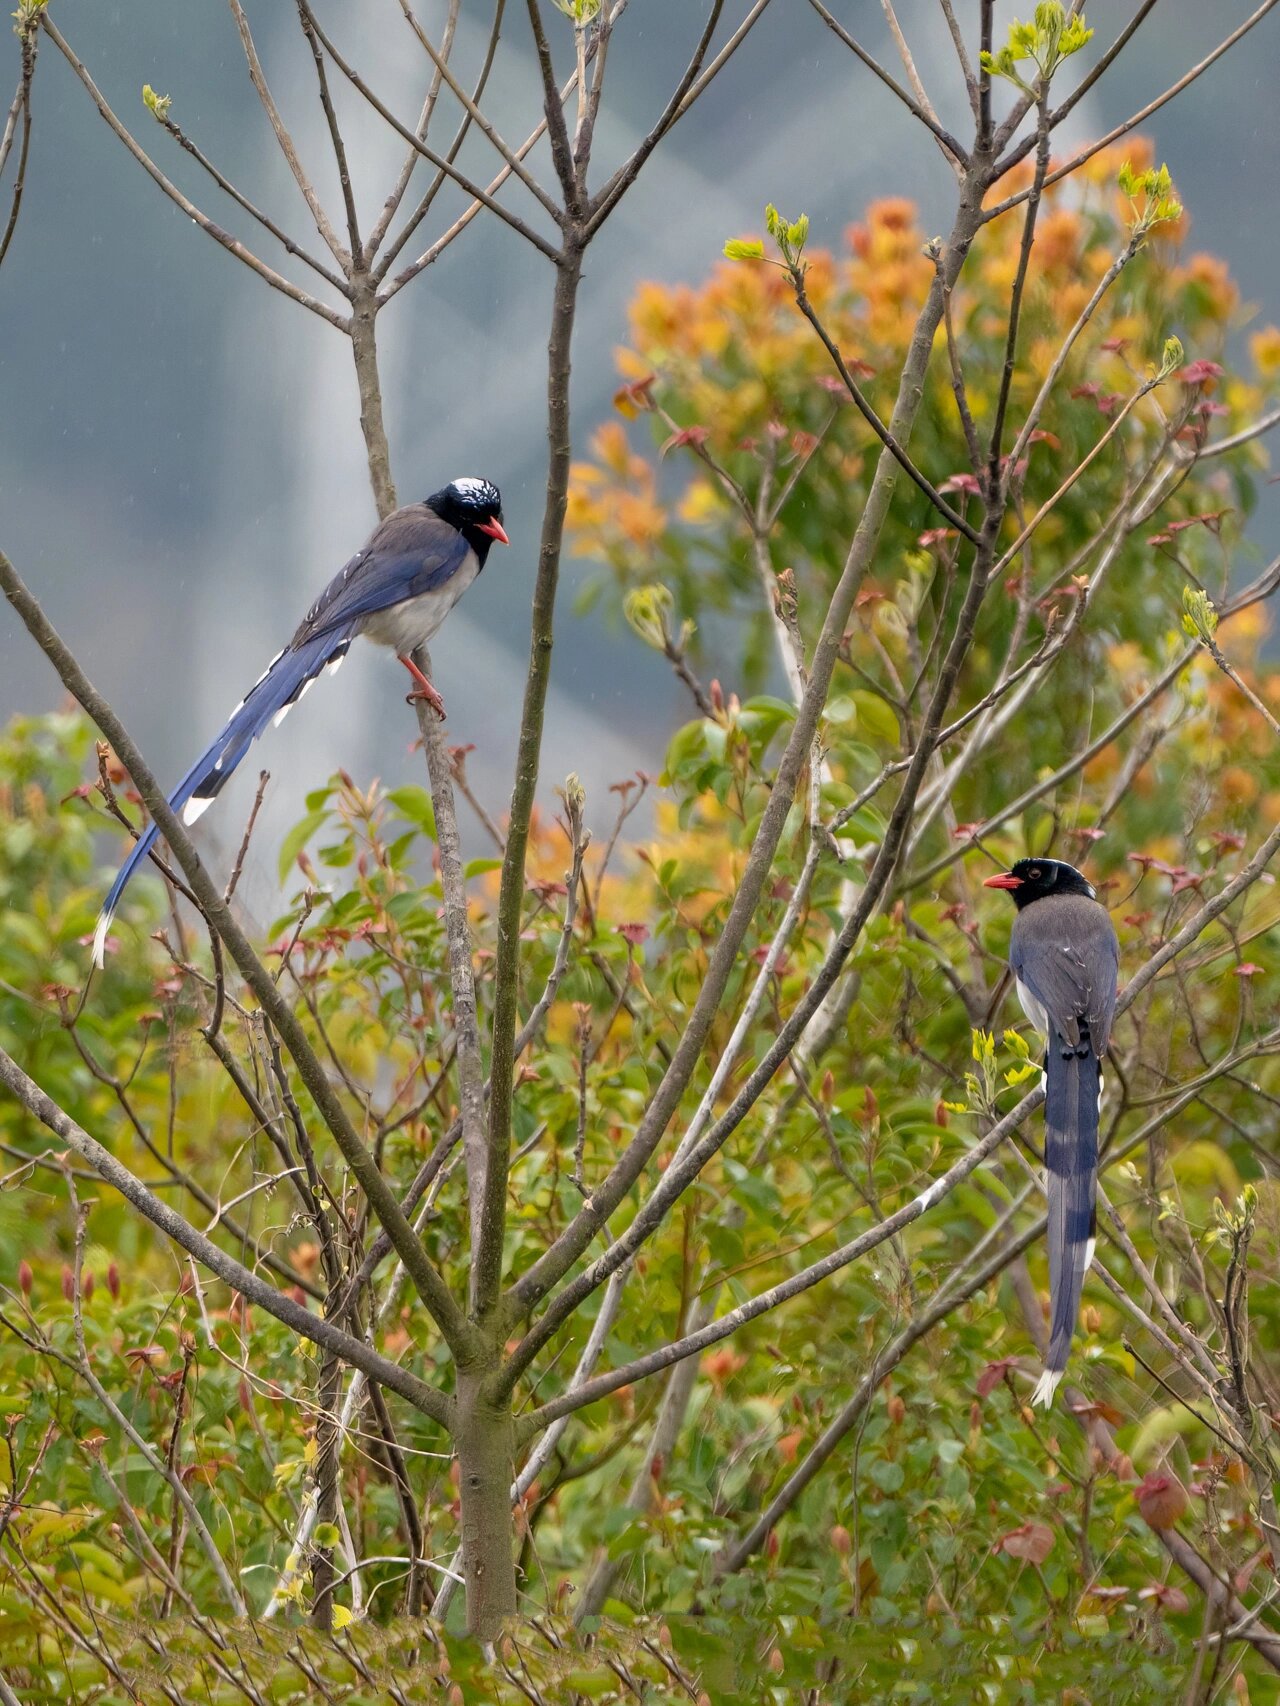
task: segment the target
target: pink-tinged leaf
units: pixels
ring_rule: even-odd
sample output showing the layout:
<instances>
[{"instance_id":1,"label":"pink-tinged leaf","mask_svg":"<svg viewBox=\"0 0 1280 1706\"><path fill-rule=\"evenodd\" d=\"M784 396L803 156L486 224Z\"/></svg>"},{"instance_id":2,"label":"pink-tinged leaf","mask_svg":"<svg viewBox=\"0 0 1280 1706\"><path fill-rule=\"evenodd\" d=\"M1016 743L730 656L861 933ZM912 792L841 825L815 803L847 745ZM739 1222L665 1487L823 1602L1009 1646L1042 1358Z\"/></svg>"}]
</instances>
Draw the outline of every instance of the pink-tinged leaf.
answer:
<instances>
[{"instance_id":1,"label":"pink-tinged leaf","mask_svg":"<svg viewBox=\"0 0 1280 1706\"><path fill-rule=\"evenodd\" d=\"M1241 978L1251 978L1263 972L1265 967L1250 961L1246 961L1234 968L1234 976Z\"/></svg>"},{"instance_id":2,"label":"pink-tinged leaf","mask_svg":"<svg viewBox=\"0 0 1280 1706\"><path fill-rule=\"evenodd\" d=\"M950 476L939 485L939 491L944 493L957 491L980 496L981 487L977 477L970 473L961 472Z\"/></svg>"},{"instance_id":3,"label":"pink-tinged leaf","mask_svg":"<svg viewBox=\"0 0 1280 1706\"><path fill-rule=\"evenodd\" d=\"M154 1366L164 1359L166 1353L163 1346L156 1344L151 1344L125 1349L122 1353L126 1361L133 1363L137 1366Z\"/></svg>"},{"instance_id":4,"label":"pink-tinged leaf","mask_svg":"<svg viewBox=\"0 0 1280 1706\"><path fill-rule=\"evenodd\" d=\"M983 821L976 821L958 824L952 832L952 838L958 840L971 840L983 830Z\"/></svg>"},{"instance_id":5,"label":"pink-tinged leaf","mask_svg":"<svg viewBox=\"0 0 1280 1706\"><path fill-rule=\"evenodd\" d=\"M798 457L804 458L810 456L817 447L819 441L817 435L798 429L791 434L791 448Z\"/></svg>"},{"instance_id":6,"label":"pink-tinged leaf","mask_svg":"<svg viewBox=\"0 0 1280 1706\"><path fill-rule=\"evenodd\" d=\"M1035 429L1028 439L1029 444L1045 443L1053 449L1058 450L1062 448L1061 441L1055 433L1042 429Z\"/></svg>"},{"instance_id":7,"label":"pink-tinged leaf","mask_svg":"<svg viewBox=\"0 0 1280 1706\"><path fill-rule=\"evenodd\" d=\"M1239 851L1244 849L1246 838L1243 832L1237 832L1215 831L1210 833L1210 838L1218 847L1222 851Z\"/></svg>"},{"instance_id":8,"label":"pink-tinged leaf","mask_svg":"<svg viewBox=\"0 0 1280 1706\"><path fill-rule=\"evenodd\" d=\"M1113 1405L1100 1400L1070 1405L1072 1413L1083 1421L1104 1421L1112 1427L1119 1427L1128 1419L1120 1409Z\"/></svg>"},{"instance_id":9,"label":"pink-tinged leaf","mask_svg":"<svg viewBox=\"0 0 1280 1706\"><path fill-rule=\"evenodd\" d=\"M1205 359L1200 359L1187 364L1172 376L1188 386L1199 386L1222 376L1225 370L1219 363Z\"/></svg>"},{"instance_id":10,"label":"pink-tinged leaf","mask_svg":"<svg viewBox=\"0 0 1280 1706\"><path fill-rule=\"evenodd\" d=\"M1229 506L1213 512L1201 512L1191 516L1169 522L1162 533L1149 538L1149 543L1168 543L1171 537L1194 527L1203 525L1216 536L1220 534L1222 519L1233 511Z\"/></svg>"},{"instance_id":11,"label":"pink-tinged leaf","mask_svg":"<svg viewBox=\"0 0 1280 1706\"><path fill-rule=\"evenodd\" d=\"M632 946L639 946L648 940L650 934L649 927L641 922L632 922L616 925L616 932Z\"/></svg>"},{"instance_id":12,"label":"pink-tinged leaf","mask_svg":"<svg viewBox=\"0 0 1280 1706\"><path fill-rule=\"evenodd\" d=\"M1103 829L1090 826L1083 826L1075 829L1072 833L1078 838L1092 842L1105 838L1107 832Z\"/></svg>"},{"instance_id":13,"label":"pink-tinged leaf","mask_svg":"<svg viewBox=\"0 0 1280 1706\"><path fill-rule=\"evenodd\" d=\"M1229 407L1224 403L1206 400L1198 405L1197 414L1206 419L1227 416L1230 412Z\"/></svg>"},{"instance_id":14,"label":"pink-tinged leaf","mask_svg":"<svg viewBox=\"0 0 1280 1706\"><path fill-rule=\"evenodd\" d=\"M999 1385L1003 1382L1009 1370L1017 1366L1017 1358L1011 1356L987 1364L978 1377L976 1388L978 1399L984 1399Z\"/></svg>"},{"instance_id":15,"label":"pink-tinged leaf","mask_svg":"<svg viewBox=\"0 0 1280 1706\"><path fill-rule=\"evenodd\" d=\"M673 448L693 446L700 447L705 444L710 435L710 430L702 426L695 425L679 430L668 437L660 447L660 453L663 457Z\"/></svg>"},{"instance_id":16,"label":"pink-tinged leaf","mask_svg":"<svg viewBox=\"0 0 1280 1706\"><path fill-rule=\"evenodd\" d=\"M1190 1604L1188 1597L1180 1588L1159 1582L1153 1582L1146 1587L1140 1590L1137 1596L1139 1600L1153 1600L1161 1613L1182 1614L1189 1610Z\"/></svg>"},{"instance_id":17,"label":"pink-tinged leaf","mask_svg":"<svg viewBox=\"0 0 1280 1706\"><path fill-rule=\"evenodd\" d=\"M1161 1530L1173 1528L1186 1512L1189 1503L1187 1492L1175 1475L1153 1474L1147 1475L1135 1490L1134 1496L1143 1519L1152 1529Z\"/></svg>"},{"instance_id":18,"label":"pink-tinged leaf","mask_svg":"<svg viewBox=\"0 0 1280 1706\"><path fill-rule=\"evenodd\" d=\"M1204 880L1204 875L1188 871L1184 871L1174 876L1171 892L1175 895L1188 889L1199 890Z\"/></svg>"},{"instance_id":19,"label":"pink-tinged leaf","mask_svg":"<svg viewBox=\"0 0 1280 1706\"><path fill-rule=\"evenodd\" d=\"M1123 337L1113 337L1102 342L1100 348L1104 351L1110 353L1122 353L1128 346L1130 339Z\"/></svg>"},{"instance_id":20,"label":"pink-tinged leaf","mask_svg":"<svg viewBox=\"0 0 1280 1706\"><path fill-rule=\"evenodd\" d=\"M919 535L918 543L924 549L928 549L948 539L956 537L956 530L946 527L942 527L934 529L927 530Z\"/></svg>"},{"instance_id":21,"label":"pink-tinged leaf","mask_svg":"<svg viewBox=\"0 0 1280 1706\"><path fill-rule=\"evenodd\" d=\"M998 1538L991 1550L996 1554L1004 1552L1007 1556L1036 1564L1043 1563L1053 1549L1055 1532L1045 1523L1028 1522Z\"/></svg>"},{"instance_id":22,"label":"pink-tinged leaf","mask_svg":"<svg viewBox=\"0 0 1280 1706\"><path fill-rule=\"evenodd\" d=\"M652 390L656 382L657 374L651 373L646 377L623 386L613 396L613 406L627 418L632 418L640 412L653 410Z\"/></svg>"},{"instance_id":23,"label":"pink-tinged leaf","mask_svg":"<svg viewBox=\"0 0 1280 1706\"><path fill-rule=\"evenodd\" d=\"M1151 862L1152 868L1167 876L1174 878L1183 876L1187 874L1187 868L1180 865L1174 865L1155 857Z\"/></svg>"},{"instance_id":24,"label":"pink-tinged leaf","mask_svg":"<svg viewBox=\"0 0 1280 1706\"><path fill-rule=\"evenodd\" d=\"M1124 400L1121 394L1104 393L1096 382L1087 382L1072 389L1070 393L1071 398L1092 400L1100 413L1105 417L1110 418Z\"/></svg>"}]
</instances>

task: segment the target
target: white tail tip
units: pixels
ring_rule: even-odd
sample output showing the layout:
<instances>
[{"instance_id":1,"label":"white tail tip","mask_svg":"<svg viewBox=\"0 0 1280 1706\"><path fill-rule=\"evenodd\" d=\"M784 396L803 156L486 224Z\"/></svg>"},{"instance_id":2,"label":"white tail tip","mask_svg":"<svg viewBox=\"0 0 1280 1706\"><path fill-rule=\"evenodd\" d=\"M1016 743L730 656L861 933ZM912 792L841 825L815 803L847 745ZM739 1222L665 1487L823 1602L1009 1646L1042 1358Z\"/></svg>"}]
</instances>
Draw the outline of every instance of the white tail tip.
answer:
<instances>
[{"instance_id":1,"label":"white tail tip","mask_svg":"<svg viewBox=\"0 0 1280 1706\"><path fill-rule=\"evenodd\" d=\"M1031 1400L1032 1405L1047 1409L1052 1407L1057 1388L1064 1376L1064 1371L1046 1370L1042 1374L1033 1392Z\"/></svg>"},{"instance_id":2,"label":"white tail tip","mask_svg":"<svg viewBox=\"0 0 1280 1706\"><path fill-rule=\"evenodd\" d=\"M207 797L194 796L185 805L182 812L182 818L185 825L189 827L195 824L212 803L213 796Z\"/></svg>"},{"instance_id":3,"label":"white tail tip","mask_svg":"<svg viewBox=\"0 0 1280 1706\"><path fill-rule=\"evenodd\" d=\"M93 964L99 969L104 969L106 941L112 915L104 911L99 916L93 939Z\"/></svg>"}]
</instances>

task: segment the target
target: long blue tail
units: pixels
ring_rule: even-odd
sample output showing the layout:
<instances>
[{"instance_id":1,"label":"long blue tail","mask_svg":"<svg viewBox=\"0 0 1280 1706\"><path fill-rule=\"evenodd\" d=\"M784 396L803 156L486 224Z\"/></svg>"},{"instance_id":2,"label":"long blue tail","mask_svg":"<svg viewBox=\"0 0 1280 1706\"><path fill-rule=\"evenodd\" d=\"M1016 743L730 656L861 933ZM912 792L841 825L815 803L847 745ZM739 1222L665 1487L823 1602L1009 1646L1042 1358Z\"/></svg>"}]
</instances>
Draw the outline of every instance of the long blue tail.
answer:
<instances>
[{"instance_id":1,"label":"long blue tail","mask_svg":"<svg viewBox=\"0 0 1280 1706\"><path fill-rule=\"evenodd\" d=\"M184 822L193 824L224 786L252 744L273 719L279 720L327 664L337 665L349 647L351 635L349 629L324 633L279 654L234 712L219 735L193 765L168 797L170 808L183 811ZM125 889L157 839L159 829L153 822L138 840L120 870L106 898L97 923L93 947L94 964L103 966L107 932Z\"/></svg>"},{"instance_id":2,"label":"long blue tail","mask_svg":"<svg viewBox=\"0 0 1280 1706\"><path fill-rule=\"evenodd\" d=\"M1046 1122L1045 1155L1048 1211L1047 1238L1050 1275L1050 1336L1043 1374L1032 1401L1048 1406L1067 1366L1086 1271L1092 1259L1095 1232L1100 1102L1102 1085L1101 1064L1093 1052L1088 1027L1082 1024L1080 1042L1074 1048L1057 1035L1050 1034L1046 1059Z\"/></svg>"}]
</instances>

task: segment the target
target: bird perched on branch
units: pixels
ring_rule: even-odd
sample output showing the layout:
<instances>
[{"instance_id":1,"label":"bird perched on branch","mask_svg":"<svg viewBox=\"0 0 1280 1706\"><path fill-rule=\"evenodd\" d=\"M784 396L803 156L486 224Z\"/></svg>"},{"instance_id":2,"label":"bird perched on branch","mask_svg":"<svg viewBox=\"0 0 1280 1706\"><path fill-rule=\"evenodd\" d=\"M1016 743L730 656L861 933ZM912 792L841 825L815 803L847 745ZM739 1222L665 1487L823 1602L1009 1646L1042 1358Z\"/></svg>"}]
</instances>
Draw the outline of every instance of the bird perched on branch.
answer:
<instances>
[{"instance_id":1,"label":"bird perched on branch","mask_svg":"<svg viewBox=\"0 0 1280 1706\"><path fill-rule=\"evenodd\" d=\"M444 702L410 655L434 636L448 613L482 569L493 541L508 545L498 488L485 478L459 478L421 502L402 507L385 518L311 606L286 648L275 657L217 736L169 795L169 805L192 825L222 789L254 741L271 721L278 724L324 668L335 672L357 634L392 648L415 680L409 701L425 700L443 718ZM113 884L98 919L93 948L95 965L102 966L110 921L131 878L158 836L154 822L137 841Z\"/></svg>"},{"instance_id":2,"label":"bird perched on branch","mask_svg":"<svg viewBox=\"0 0 1280 1706\"><path fill-rule=\"evenodd\" d=\"M986 878L984 886L1010 891L1018 910L1011 935L1009 959L1023 1011L1047 1041L1044 1068L1046 1134L1045 1152L1051 1318L1049 1347L1032 1402L1049 1407L1066 1368L1085 1275L1094 1252L1102 1058L1107 1050L1116 1000L1118 944L1109 914L1082 873L1064 861L1027 857L1008 872Z\"/></svg>"}]
</instances>

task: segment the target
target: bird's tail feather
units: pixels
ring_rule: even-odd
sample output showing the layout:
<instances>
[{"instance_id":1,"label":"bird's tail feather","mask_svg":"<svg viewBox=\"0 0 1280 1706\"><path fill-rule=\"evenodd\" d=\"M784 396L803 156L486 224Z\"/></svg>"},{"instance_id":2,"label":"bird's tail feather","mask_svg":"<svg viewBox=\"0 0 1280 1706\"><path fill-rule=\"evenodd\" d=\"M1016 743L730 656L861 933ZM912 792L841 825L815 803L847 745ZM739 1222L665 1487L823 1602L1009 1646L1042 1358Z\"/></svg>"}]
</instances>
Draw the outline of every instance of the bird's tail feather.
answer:
<instances>
[{"instance_id":1,"label":"bird's tail feather","mask_svg":"<svg viewBox=\"0 0 1280 1706\"><path fill-rule=\"evenodd\" d=\"M1087 1028L1082 1026L1080 1043L1073 1049L1058 1036L1050 1037L1046 1066L1046 1130L1045 1151L1048 1212L1047 1238L1050 1275L1050 1336L1043 1374L1032 1399L1048 1408L1067 1365L1085 1275L1094 1253L1101 1066L1093 1051Z\"/></svg>"},{"instance_id":2,"label":"bird's tail feather","mask_svg":"<svg viewBox=\"0 0 1280 1706\"><path fill-rule=\"evenodd\" d=\"M273 719L280 719L327 663L336 666L350 645L350 632L340 631L318 635L297 648L280 653L231 716L217 738L196 761L168 797L170 808L183 812L184 821L192 824L222 789L255 740ZM95 931L93 955L95 965L103 966L106 940L112 917L128 884L158 838L158 828L153 822L138 840L122 866L104 902Z\"/></svg>"}]
</instances>

